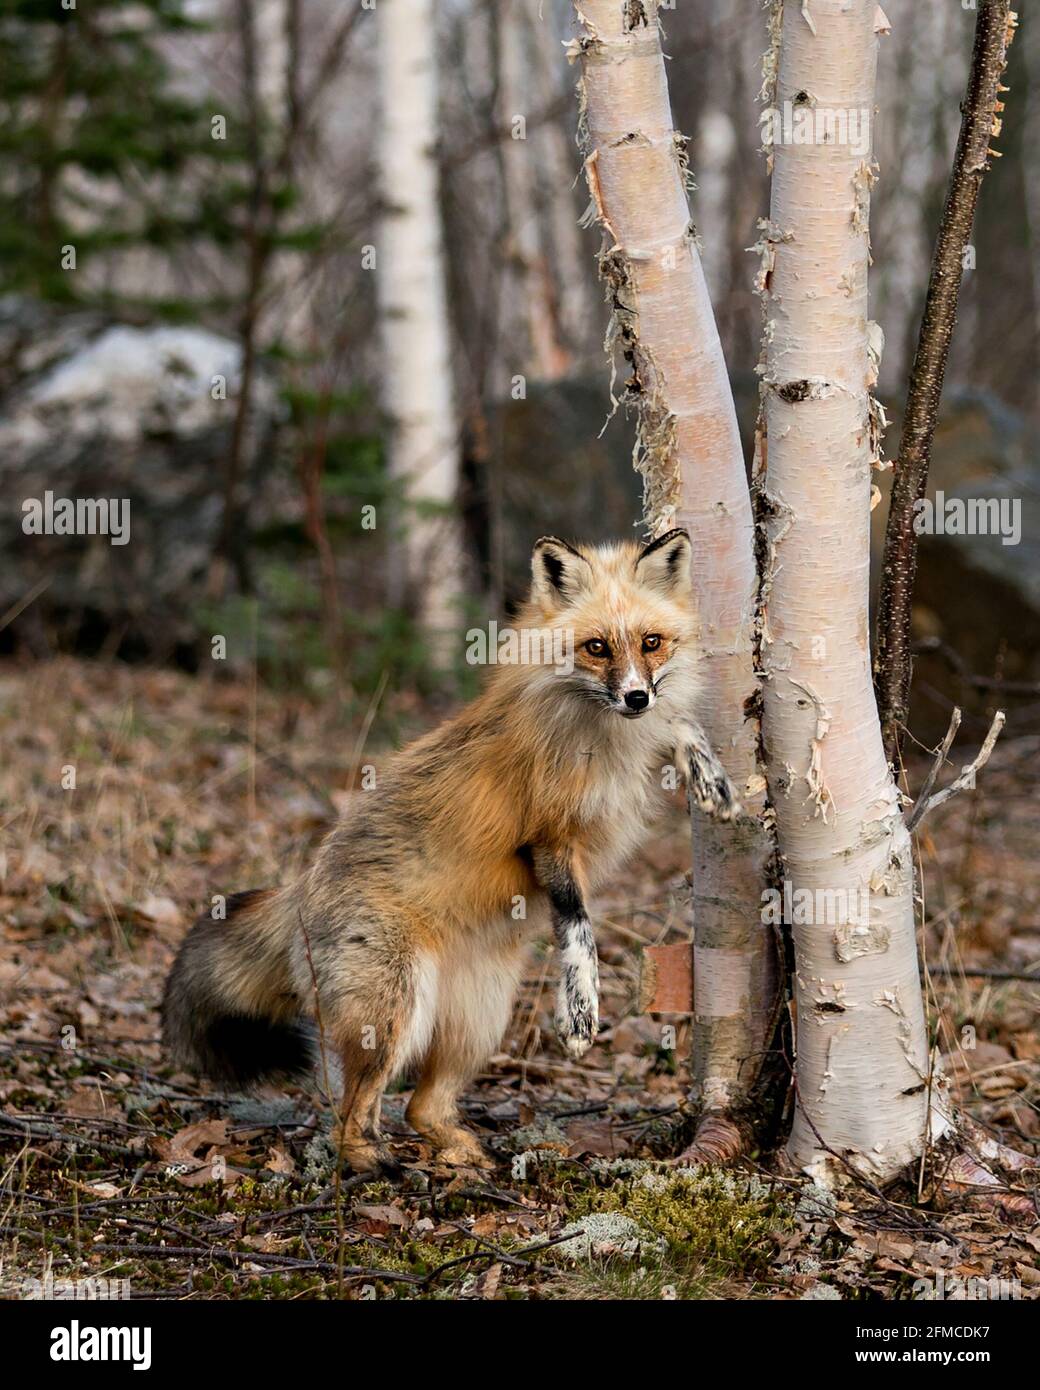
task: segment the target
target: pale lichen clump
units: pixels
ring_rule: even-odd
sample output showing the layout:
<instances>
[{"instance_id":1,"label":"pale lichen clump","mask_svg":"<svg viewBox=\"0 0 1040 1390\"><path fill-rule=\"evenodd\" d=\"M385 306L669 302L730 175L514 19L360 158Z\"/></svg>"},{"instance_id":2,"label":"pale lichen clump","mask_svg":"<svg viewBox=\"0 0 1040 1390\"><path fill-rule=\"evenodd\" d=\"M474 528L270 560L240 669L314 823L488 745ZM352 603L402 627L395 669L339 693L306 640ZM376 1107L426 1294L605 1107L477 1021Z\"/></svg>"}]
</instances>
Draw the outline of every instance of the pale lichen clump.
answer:
<instances>
[{"instance_id":1,"label":"pale lichen clump","mask_svg":"<svg viewBox=\"0 0 1040 1390\"><path fill-rule=\"evenodd\" d=\"M617 1211L587 1212L579 1219L568 1224L560 1234L567 1237L555 1247L556 1254L575 1259L588 1258L597 1254L620 1255L631 1258L644 1251L663 1249L666 1243L663 1238L646 1229L633 1219Z\"/></svg>"}]
</instances>

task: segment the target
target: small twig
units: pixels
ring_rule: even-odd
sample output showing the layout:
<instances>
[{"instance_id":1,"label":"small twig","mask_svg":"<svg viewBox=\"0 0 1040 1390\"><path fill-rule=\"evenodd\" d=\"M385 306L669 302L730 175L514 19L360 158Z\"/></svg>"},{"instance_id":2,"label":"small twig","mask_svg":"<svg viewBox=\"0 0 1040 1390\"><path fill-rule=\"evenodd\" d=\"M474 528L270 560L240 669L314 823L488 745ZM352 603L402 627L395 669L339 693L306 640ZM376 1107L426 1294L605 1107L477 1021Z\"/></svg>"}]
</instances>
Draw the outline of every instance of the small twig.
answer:
<instances>
[{"instance_id":1,"label":"small twig","mask_svg":"<svg viewBox=\"0 0 1040 1390\"><path fill-rule=\"evenodd\" d=\"M211 1248L204 1250L192 1247L94 1242L90 1247L92 1252L116 1253L121 1256L121 1263L136 1255L150 1258L185 1257L196 1259L203 1255L212 1260L220 1260L236 1267L244 1262L266 1265L273 1269L284 1268L296 1271L313 1269L328 1273L339 1273L340 1266L334 1262L301 1260L294 1257L254 1251L233 1251ZM380 1280L420 1284L426 1282L422 1276L369 1267L344 1266L342 1272L343 1276L352 1278L363 1277ZM47 1232L34 1232L8 1226L0 1226L0 1234L17 1236L64 1246L73 1245L72 1239Z\"/></svg>"},{"instance_id":2,"label":"small twig","mask_svg":"<svg viewBox=\"0 0 1040 1390\"><path fill-rule=\"evenodd\" d=\"M985 739L975 759L963 767L959 775L947 788L928 797L922 794L918 799L908 821L908 830L912 832L925 815L961 791L974 789L976 784L976 773L988 762L996 741L1004 727L1006 716L1004 711L998 710L995 714ZM939 756L944 759L946 752L959 723L959 716L955 724L953 719ZM938 769L933 765L932 771L929 775L932 784Z\"/></svg>"},{"instance_id":3,"label":"small twig","mask_svg":"<svg viewBox=\"0 0 1040 1390\"><path fill-rule=\"evenodd\" d=\"M227 736L230 740L251 745L255 753L271 765L298 781L321 805L327 816L334 820L338 814L337 809L324 789L288 759L259 741L250 733L233 728L228 731Z\"/></svg>"},{"instance_id":4,"label":"small twig","mask_svg":"<svg viewBox=\"0 0 1040 1390\"><path fill-rule=\"evenodd\" d=\"M603 1101L552 1112L553 1120L569 1119L587 1115L603 1113L609 1111L609 1102Z\"/></svg>"},{"instance_id":5,"label":"small twig","mask_svg":"<svg viewBox=\"0 0 1040 1390\"><path fill-rule=\"evenodd\" d=\"M101 1199L91 1202L80 1204L80 1215L88 1215L96 1212L103 1217L111 1212L112 1208L158 1204L170 1202L184 1204L184 1195L177 1193L170 1194L154 1194L147 1196L122 1196ZM57 1199L42 1194L26 1192L24 1198L47 1206L47 1210L40 1215L47 1217L72 1214L73 1208L67 1205L61 1205ZM10 1187L0 1186L0 1192L14 1193Z\"/></svg>"},{"instance_id":6,"label":"small twig","mask_svg":"<svg viewBox=\"0 0 1040 1390\"><path fill-rule=\"evenodd\" d=\"M250 1218L251 1225L258 1226L278 1221L296 1215L307 1215L326 1210L335 1205L337 1187L333 1185L325 1188L313 1202L259 1214ZM363 1172L340 1178L339 1190L340 1196L356 1187L363 1186L372 1180L371 1174Z\"/></svg>"},{"instance_id":7,"label":"small twig","mask_svg":"<svg viewBox=\"0 0 1040 1390\"><path fill-rule=\"evenodd\" d=\"M1035 969L1031 971L1017 971L996 969L959 967L930 967L930 974L944 978L955 979L960 977L989 979L1001 981L1021 981L1040 984L1040 976Z\"/></svg>"},{"instance_id":8,"label":"small twig","mask_svg":"<svg viewBox=\"0 0 1040 1390\"><path fill-rule=\"evenodd\" d=\"M101 1056L78 1046L73 1054L60 1044L34 1039L19 1039L17 1045L0 1040L0 1051L15 1056L28 1049L62 1054L78 1062L85 1062L112 1070L129 1072L163 1089L161 1099L174 1099L197 1102L201 1099L214 1103L229 1099L223 1092L210 1092L204 1097L174 1086L158 1074L141 1065L124 1058L112 1058ZM113 1084L110 1089L120 1091L127 1087ZM159 1041L158 1039L140 1040L146 1042Z\"/></svg>"},{"instance_id":9,"label":"small twig","mask_svg":"<svg viewBox=\"0 0 1040 1390\"><path fill-rule=\"evenodd\" d=\"M71 1134L56 1127L43 1124L34 1124L3 1114L0 1118L0 1130L25 1135L37 1140L54 1141L119 1155L124 1158L132 1152L125 1146L111 1143L89 1136Z\"/></svg>"},{"instance_id":10,"label":"small twig","mask_svg":"<svg viewBox=\"0 0 1040 1390\"><path fill-rule=\"evenodd\" d=\"M421 1282L425 1285L431 1282L447 1269L479 1259L503 1258L501 1252L491 1250L476 1250L468 1255L457 1257L437 1267L424 1277ZM539 1252L584 1234L582 1230L564 1235L558 1235L545 1241L521 1248L508 1258L513 1263L521 1257ZM470 1239L480 1239L471 1235Z\"/></svg>"},{"instance_id":11,"label":"small twig","mask_svg":"<svg viewBox=\"0 0 1040 1390\"><path fill-rule=\"evenodd\" d=\"M461 1188L451 1190L452 1199L463 1199L524 1210L529 1212L533 1209L526 1203L505 1192L487 1187L483 1188ZM435 1194L431 1192L410 1194L411 1200L417 1203L428 1201L435 1202Z\"/></svg>"},{"instance_id":12,"label":"small twig","mask_svg":"<svg viewBox=\"0 0 1040 1390\"><path fill-rule=\"evenodd\" d=\"M962 714L960 707L955 706L952 712L948 729L917 798L918 805L927 802L939 774L946 762L951 747L961 724Z\"/></svg>"},{"instance_id":13,"label":"small twig","mask_svg":"<svg viewBox=\"0 0 1040 1390\"><path fill-rule=\"evenodd\" d=\"M52 583L55 576L51 574L43 577L34 584L21 599L17 600L0 618L0 632L5 628L16 618Z\"/></svg>"},{"instance_id":14,"label":"small twig","mask_svg":"<svg viewBox=\"0 0 1040 1390\"><path fill-rule=\"evenodd\" d=\"M1015 680L998 677L983 676L972 672L954 648L937 637L927 637L916 640L912 648L913 655L932 654L941 657L952 671L967 684L980 691L999 691L1004 694L1024 696L1040 695L1040 682Z\"/></svg>"},{"instance_id":15,"label":"small twig","mask_svg":"<svg viewBox=\"0 0 1040 1390\"><path fill-rule=\"evenodd\" d=\"M532 1268L533 1262L518 1255L503 1250L487 1239L466 1228L462 1223L453 1221L449 1223L464 1237L475 1241L491 1255L503 1262L519 1268Z\"/></svg>"}]
</instances>

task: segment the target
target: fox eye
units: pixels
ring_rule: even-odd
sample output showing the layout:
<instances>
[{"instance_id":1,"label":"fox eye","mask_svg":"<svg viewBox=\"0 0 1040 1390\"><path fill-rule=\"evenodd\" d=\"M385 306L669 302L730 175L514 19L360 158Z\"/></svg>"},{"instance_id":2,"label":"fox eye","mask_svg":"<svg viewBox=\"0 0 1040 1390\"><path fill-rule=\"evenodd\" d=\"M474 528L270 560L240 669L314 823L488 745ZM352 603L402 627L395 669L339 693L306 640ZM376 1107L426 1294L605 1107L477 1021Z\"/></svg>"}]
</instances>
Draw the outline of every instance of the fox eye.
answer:
<instances>
[{"instance_id":1,"label":"fox eye","mask_svg":"<svg viewBox=\"0 0 1040 1390\"><path fill-rule=\"evenodd\" d=\"M645 652L652 652L658 650L661 645L662 639L660 635L654 634L649 634L644 637L642 645Z\"/></svg>"},{"instance_id":2,"label":"fox eye","mask_svg":"<svg viewBox=\"0 0 1040 1390\"><path fill-rule=\"evenodd\" d=\"M603 640L599 638L593 638L585 643L585 649L592 657L605 657L609 655L609 649L607 643Z\"/></svg>"}]
</instances>

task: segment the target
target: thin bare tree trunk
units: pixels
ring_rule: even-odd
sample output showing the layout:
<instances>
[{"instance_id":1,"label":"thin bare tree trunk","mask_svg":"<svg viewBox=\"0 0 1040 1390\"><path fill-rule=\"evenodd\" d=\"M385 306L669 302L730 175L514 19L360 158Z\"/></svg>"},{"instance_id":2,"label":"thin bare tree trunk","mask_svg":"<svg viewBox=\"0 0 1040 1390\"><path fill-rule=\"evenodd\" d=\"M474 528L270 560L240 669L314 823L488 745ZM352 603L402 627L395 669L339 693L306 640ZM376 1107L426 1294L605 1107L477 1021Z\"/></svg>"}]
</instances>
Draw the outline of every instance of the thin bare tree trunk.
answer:
<instances>
[{"instance_id":1,"label":"thin bare tree trunk","mask_svg":"<svg viewBox=\"0 0 1040 1390\"><path fill-rule=\"evenodd\" d=\"M225 587L229 563L237 570L240 588L247 592L251 587L242 523L244 470L253 442L250 431L254 384L259 350L258 335L261 297L270 256L269 172L262 139L262 112L259 89L259 65L255 16L248 0L236 0L235 14L242 53L242 78L246 119L246 140L252 177L246 241L247 247L246 295L239 326L242 360L228 457L225 467L222 519L209 576L210 594L220 595Z\"/></svg>"},{"instance_id":2,"label":"thin bare tree trunk","mask_svg":"<svg viewBox=\"0 0 1040 1390\"><path fill-rule=\"evenodd\" d=\"M439 653L446 655L446 635L457 622L461 558L455 511L459 472L459 439L454 410L450 342L436 152L438 121L434 0L380 0L377 9L380 110L378 152L382 207L377 247L377 287L383 355L384 405L391 419L390 474L402 484L408 505L403 541L405 563L396 572L393 599L413 605Z\"/></svg>"},{"instance_id":3,"label":"thin bare tree trunk","mask_svg":"<svg viewBox=\"0 0 1040 1390\"><path fill-rule=\"evenodd\" d=\"M753 520L730 385L690 219L686 187L685 140L673 129L657 12L654 0L575 0L580 32L570 55L581 63L581 122L593 215L604 230L600 267L613 307L608 345L622 354L630 369L623 398L638 409L637 465L644 476L644 521L651 535L681 524L691 531L705 693L698 712L753 817L736 828L718 826L695 813L693 828L695 932L694 1084L704 1117L740 1111L759 1069L771 1024L774 991L772 938L762 921L762 899L772 842L758 818L765 789L757 768L757 720L754 714L756 685L752 648L756 587Z\"/></svg>"},{"instance_id":4,"label":"thin bare tree trunk","mask_svg":"<svg viewBox=\"0 0 1040 1390\"><path fill-rule=\"evenodd\" d=\"M1023 160L1025 205L1034 320L1034 334L1040 341L1040 160L1034 157ZM1023 62L1025 73L1025 106L1022 114L1025 148L1035 151L1040 143L1040 26L1034 22L1026 26L1020 42L1024 44ZM1035 392L1031 407L1035 411L1038 403Z\"/></svg>"},{"instance_id":5,"label":"thin bare tree trunk","mask_svg":"<svg viewBox=\"0 0 1040 1390\"><path fill-rule=\"evenodd\" d=\"M501 145L511 257L516 273L520 311L526 323L530 359L519 364L543 380L556 380L567 372L570 357L561 338L558 308L538 203L537 188L538 143L536 133L525 128L535 109L524 0L499 0L494 17L499 25L499 116L506 134Z\"/></svg>"},{"instance_id":6,"label":"thin bare tree trunk","mask_svg":"<svg viewBox=\"0 0 1040 1390\"><path fill-rule=\"evenodd\" d=\"M875 653L875 679L887 756L895 764L908 715L911 678L911 605L917 557L914 505L925 496L931 452L963 272L963 252L969 242L981 182L989 166L990 143L1000 129L1000 90L1014 25L1009 0L980 0L968 91L962 107L962 123L940 228L934 251L925 308L913 365L887 523Z\"/></svg>"},{"instance_id":7,"label":"thin bare tree trunk","mask_svg":"<svg viewBox=\"0 0 1040 1390\"><path fill-rule=\"evenodd\" d=\"M578 169L577 151L567 133L566 118L551 116L543 122L536 136L546 177L544 185L548 200L547 220L559 288L559 312L566 343L574 354L580 355L587 346L596 308L590 287L593 283L576 210L574 185ZM526 0L526 17L534 38L536 75L540 109L548 112L561 97L559 67L562 50L555 28L552 12L540 4L540 0Z\"/></svg>"},{"instance_id":8,"label":"thin bare tree trunk","mask_svg":"<svg viewBox=\"0 0 1040 1390\"><path fill-rule=\"evenodd\" d=\"M871 465L879 449L871 386L876 378L878 338L867 317L868 219L875 165L852 122L874 122L877 0L781 0L773 7L765 97L773 111L807 111L821 137L807 144L773 138L771 214L763 229L761 286L766 322L762 368L764 423L756 480L764 529L762 636L766 768L791 895L797 1002L797 1104L787 1152L794 1164L825 1181L843 1177L847 1165L877 1181L892 1177L923 1152L932 1109L935 1133L948 1127L932 1083L916 945L911 841L883 748L871 677L868 614ZM845 141L826 130L840 116L847 121Z\"/></svg>"},{"instance_id":9,"label":"thin bare tree trunk","mask_svg":"<svg viewBox=\"0 0 1040 1390\"><path fill-rule=\"evenodd\" d=\"M885 324L885 380L900 383L907 379L916 336L922 287L926 281L932 238L930 220L935 200L936 180L944 178L946 158L944 139L950 104L951 71L965 15L958 5L921 6L915 11L913 41L900 46L878 73L878 105L885 113L885 150L875 149L875 155L886 160L886 196L874 215L871 239L877 252L872 291L877 318Z\"/></svg>"}]
</instances>

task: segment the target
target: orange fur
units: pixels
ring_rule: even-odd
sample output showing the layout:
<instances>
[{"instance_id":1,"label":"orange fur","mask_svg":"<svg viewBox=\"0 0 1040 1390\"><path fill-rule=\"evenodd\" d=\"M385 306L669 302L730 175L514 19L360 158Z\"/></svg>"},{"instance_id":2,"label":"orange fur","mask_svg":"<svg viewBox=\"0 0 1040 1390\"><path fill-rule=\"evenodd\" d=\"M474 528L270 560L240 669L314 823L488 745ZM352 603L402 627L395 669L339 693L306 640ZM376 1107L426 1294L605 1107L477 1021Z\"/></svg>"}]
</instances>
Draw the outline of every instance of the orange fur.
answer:
<instances>
[{"instance_id":1,"label":"orange fur","mask_svg":"<svg viewBox=\"0 0 1040 1390\"><path fill-rule=\"evenodd\" d=\"M422 1066L409 1115L416 1128L456 1161L479 1161L479 1146L456 1122L454 1098L499 1043L523 966L525 939L546 927L551 908L558 939L567 942L587 994L595 963L582 956L584 901L647 832L663 766L677 756L677 731L696 698L688 539L678 531L646 550L631 542L596 548L541 541L534 554L532 592L515 624L520 634L546 630L567 650L573 638L573 669L546 661L496 665L483 693L457 715L390 759L377 775L377 788L359 792L301 880L257 904L264 942L281 941L280 968L291 978L300 1011L321 1014L324 1031L339 1051L347 1076L342 1134L354 1166L371 1166L380 1155L376 1127L378 1096L393 1072L415 1062ZM276 976L260 959L237 950L234 967L218 954L217 990L224 988L224 1009L254 1012ZM558 936L571 902L574 936ZM632 689L644 692L648 708L629 708ZM181 958L192 960L191 936Z\"/></svg>"}]
</instances>

